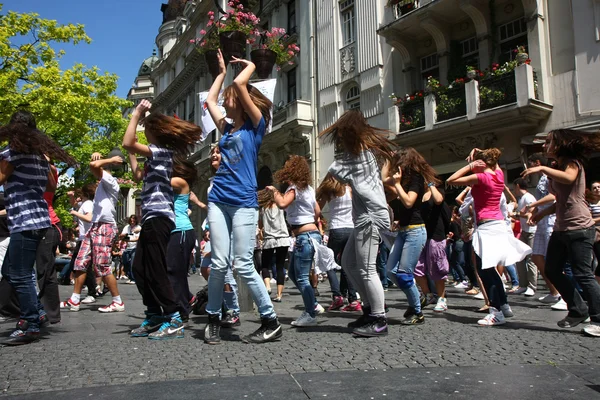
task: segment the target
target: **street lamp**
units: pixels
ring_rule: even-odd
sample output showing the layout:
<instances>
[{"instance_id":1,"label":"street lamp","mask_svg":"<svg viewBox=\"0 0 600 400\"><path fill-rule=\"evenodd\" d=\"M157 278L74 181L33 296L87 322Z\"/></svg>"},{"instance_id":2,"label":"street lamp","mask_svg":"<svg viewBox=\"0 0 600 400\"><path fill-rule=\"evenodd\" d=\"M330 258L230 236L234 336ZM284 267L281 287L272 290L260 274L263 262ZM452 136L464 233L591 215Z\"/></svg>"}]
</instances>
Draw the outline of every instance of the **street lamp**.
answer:
<instances>
[{"instance_id":1,"label":"street lamp","mask_svg":"<svg viewBox=\"0 0 600 400\"><path fill-rule=\"evenodd\" d=\"M110 165L105 167L105 169L114 171L115 172L123 171L126 172L127 170L127 164L125 160L125 156L124 155L118 146L116 146L108 153L107 158L111 158L117 156L119 156L123 161L123 162L120 166L114 165Z\"/></svg>"}]
</instances>

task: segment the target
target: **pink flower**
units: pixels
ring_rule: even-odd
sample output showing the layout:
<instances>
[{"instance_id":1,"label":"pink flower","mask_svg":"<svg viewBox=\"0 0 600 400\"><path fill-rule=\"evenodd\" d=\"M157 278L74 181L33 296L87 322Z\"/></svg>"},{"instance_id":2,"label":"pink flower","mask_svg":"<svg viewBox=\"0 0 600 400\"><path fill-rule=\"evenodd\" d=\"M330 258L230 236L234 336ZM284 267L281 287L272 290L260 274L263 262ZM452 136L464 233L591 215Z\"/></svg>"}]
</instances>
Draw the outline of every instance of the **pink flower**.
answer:
<instances>
[{"instance_id":1,"label":"pink flower","mask_svg":"<svg viewBox=\"0 0 600 400\"><path fill-rule=\"evenodd\" d=\"M189 43L194 43L195 45L196 40L194 39L190 39Z\"/></svg>"},{"instance_id":2,"label":"pink flower","mask_svg":"<svg viewBox=\"0 0 600 400\"><path fill-rule=\"evenodd\" d=\"M200 34L202 35L206 35L206 30L202 29L201 31L200 29Z\"/></svg>"},{"instance_id":3,"label":"pink flower","mask_svg":"<svg viewBox=\"0 0 600 400\"><path fill-rule=\"evenodd\" d=\"M207 24L207 27L209 27L213 25L213 21L211 20L209 20Z\"/></svg>"},{"instance_id":4,"label":"pink flower","mask_svg":"<svg viewBox=\"0 0 600 400\"><path fill-rule=\"evenodd\" d=\"M288 51L287 54L291 56L294 56L294 52L292 51Z\"/></svg>"},{"instance_id":5,"label":"pink flower","mask_svg":"<svg viewBox=\"0 0 600 400\"><path fill-rule=\"evenodd\" d=\"M213 16L214 18L214 11L210 11L206 14L209 16Z\"/></svg>"}]
</instances>

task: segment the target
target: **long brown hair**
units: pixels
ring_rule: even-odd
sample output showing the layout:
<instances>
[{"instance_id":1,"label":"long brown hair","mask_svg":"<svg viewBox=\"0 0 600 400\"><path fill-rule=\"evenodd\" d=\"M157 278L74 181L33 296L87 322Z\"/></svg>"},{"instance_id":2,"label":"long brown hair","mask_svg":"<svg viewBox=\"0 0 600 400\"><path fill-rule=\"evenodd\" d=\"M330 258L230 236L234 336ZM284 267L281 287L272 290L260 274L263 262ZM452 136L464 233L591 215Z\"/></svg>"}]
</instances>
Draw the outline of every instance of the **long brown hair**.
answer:
<instances>
[{"instance_id":1,"label":"long brown hair","mask_svg":"<svg viewBox=\"0 0 600 400\"><path fill-rule=\"evenodd\" d=\"M154 113L146 117L144 121L146 131L158 141L160 145L171 149L178 153L189 154L192 146L200 139L202 132L202 128L192 123L159 113Z\"/></svg>"},{"instance_id":2,"label":"long brown hair","mask_svg":"<svg viewBox=\"0 0 600 400\"><path fill-rule=\"evenodd\" d=\"M402 177L401 181L402 185L407 184L412 176L416 174L420 174L426 183L432 182L437 186L441 184L441 183L434 169L430 166L422 155L412 147L405 147L397 151L392 160L392 167L400 167L402 170ZM393 173L397 170L393 168L391 172Z\"/></svg>"},{"instance_id":3,"label":"long brown hair","mask_svg":"<svg viewBox=\"0 0 600 400\"><path fill-rule=\"evenodd\" d=\"M345 185L341 183L330 175L327 175L321 183L317 189L316 194L316 198L318 202L327 202L336 197L340 197L344 195L346 191Z\"/></svg>"},{"instance_id":4,"label":"long brown hair","mask_svg":"<svg viewBox=\"0 0 600 400\"><path fill-rule=\"evenodd\" d=\"M263 189L259 191L258 192L257 194L258 198L258 204L261 209L265 209L270 208L275 204L274 195L274 194L271 190Z\"/></svg>"},{"instance_id":5,"label":"long brown hair","mask_svg":"<svg viewBox=\"0 0 600 400\"><path fill-rule=\"evenodd\" d=\"M556 156L560 158L565 158L584 161L591 153L600 152L600 136L598 133L594 133L569 129L557 129L548 133L552 138Z\"/></svg>"},{"instance_id":6,"label":"long brown hair","mask_svg":"<svg viewBox=\"0 0 600 400\"><path fill-rule=\"evenodd\" d=\"M36 125L35 118L30 112L23 110L19 110L12 115L10 121L7 125L0 127L0 141L8 141L9 148L18 153L42 156L46 155L52 160L64 162L69 166L76 164L76 160L44 133L37 129Z\"/></svg>"},{"instance_id":7,"label":"long brown hair","mask_svg":"<svg viewBox=\"0 0 600 400\"><path fill-rule=\"evenodd\" d=\"M362 113L358 110L349 110L344 113L334 124L320 133L319 136L324 137L325 142L334 144L353 156L358 156L364 150L368 149L374 152L375 156L380 159L382 158L388 160L392 157L392 150L395 146L388 138L390 131L374 127L368 124Z\"/></svg>"},{"instance_id":8,"label":"long brown hair","mask_svg":"<svg viewBox=\"0 0 600 400\"><path fill-rule=\"evenodd\" d=\"M311 177L310 168L307 161L304 157L297 155L291 155L286 162L283 167L274 174L274 180L279 183L290 183L296 186L299 190L303 190L311 184Z\"/></svg>"},{"instance_id":9,"label":"long brown hair","mask_svg":"<svg viewBox=\"0 0 600 400\"><path fill-rule=\"evenodd\" d=\"M197 176L197 171L193 163L187 160L183 154L175 153L173 160L173 169L172 176L181 178L185 180L191 188Z\"/></svg>"},{"instance_id":10,"label":"long brown hair","mask_svg":"<svg viewBox=\"0 0 600 400\"><path fill-rule=\"evenodd\" d=\"M488 167L493 168L498 164L499 159L501 155L501 151L496 148L492 148L484 150L475 153L473 157L476 160L481 160L485 162Z\"/></svg>"},{"instance_id":11,"label":"long brown hair","mask_svg":"<svg viewBox=\"0 0 600 400\"><path fill-rule=\"evenodd\" d=\"M265 128L269 125L271 118L271 114L270 112L273 105L271 101L257 89L253 85L247 84L246 88L252 101L259 109L265 121ZM238 94L233 85L229 85L224 89L223 94L223 98L225 99L232 98L237 106L238 98ZM244 111L244 119L247 119L247 115Z\"/></svg>"}]
</instances>

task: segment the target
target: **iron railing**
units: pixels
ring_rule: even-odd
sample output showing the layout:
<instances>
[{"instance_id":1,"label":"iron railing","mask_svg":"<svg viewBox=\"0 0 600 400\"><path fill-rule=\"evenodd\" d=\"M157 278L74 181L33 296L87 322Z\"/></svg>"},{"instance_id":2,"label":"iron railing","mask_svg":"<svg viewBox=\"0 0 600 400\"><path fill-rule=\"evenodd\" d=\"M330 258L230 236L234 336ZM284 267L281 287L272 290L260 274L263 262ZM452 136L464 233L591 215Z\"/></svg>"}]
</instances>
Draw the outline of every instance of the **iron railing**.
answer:
<instances>
[{"instance_id":1,"label":"iron railing","mask_svg":"<svg viewBox=\"0 0 600 400\"><path fill-rule=\"evenodd\" d=\"M458 86L436 94L436 108L437 122L439 122L458 117L466 115L466 106L465 89L463 85Z\"/></svg>"},{"instance_id":2,"label":"iron railing","mask_svg":"<svg viewBox=\"0 0 600 400\"><path fill-rule=\"evenodd\" d=\"M404 131L421 127L425 126L425 119L424 100L422 97L420 100L416 100L401 104L398 107L400 123L399 131Z\"/></svg>"},{"instance_id":3,"label":"iron railing","mask_svg":"<svg viewBox=\"0 0 600 400\"><path fill-rule=\"evenodd\" d=\"M517 99L516 90L515 75L513 70L512 72L497 76L481 80L479 84L479 89L480 111L482 111L509 104L516 103Z\"/></svg>"}]
</instances>

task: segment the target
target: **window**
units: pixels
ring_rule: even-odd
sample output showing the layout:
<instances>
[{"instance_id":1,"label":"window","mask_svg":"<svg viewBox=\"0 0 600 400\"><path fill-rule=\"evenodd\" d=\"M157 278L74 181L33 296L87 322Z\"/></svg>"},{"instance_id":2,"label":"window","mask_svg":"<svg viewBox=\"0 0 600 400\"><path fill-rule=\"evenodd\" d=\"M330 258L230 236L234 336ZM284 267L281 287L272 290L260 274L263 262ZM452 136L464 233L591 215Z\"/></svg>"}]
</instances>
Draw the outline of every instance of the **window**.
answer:
<instances>
[{"instance_id":1,"label":"window","mask_svg":"<svg viewBox=\"0 0 600 400\"><path fill-rule=\"evenodd\" d=\"M296 33L296 27L297 29L296 20L296 7L295 0L291 0L288 4L288 34L292 34Z\"/></svg>"},{"instance_id":2,"label":"window","mask_svg":"<svg viewBox=\"0 0 600 400\"><path fill-rule=\"evenodd\" d=\"M421 74L425 87L429 76L439 80L439 61L437 53L435 53L424 57L420 59L421 70Z\"/></svg>"},{"instance_id":3,"label":"window","mask_svg":"<svg viewBox=\"0 0 600 400\"><path fill-rule=\"evenodd\" d=\"M345 46L355 41L355 19L354 0L345 0L340 3L341 22L343 46Z\"/></svg>"},{"instance_id":4,"label":"window","mask_svg":"<svg viewBox=\"0 0 600 400\"><path fill-rule=\"evenodd\" d=\"M297 95L296 91L297 89L296 84L297 86L296 76L297 68L294 68L288 72L287 73L287 102L290 103L296 100L297 99Z\"/></svg>"},{"instance_id":5,"label":"window","mask_svg":"<svg viewBox=\"0 0 600 400\"><path fill-rule=\"evenodd\" d=\"M500 40L500 56L499 61L501 64L508 61L511 61L515 55L514 51L519 46L523 46L527 49L528 45L527 38L527 24L524 18L522 18L503 25L499 26Z\"/></svg>"},{"instance_id":6,"label":"window","mask_svg":"<svg viewBox=\"0 0 600 400\"><path fill-rule=\"evenodd\" d=\"M479 69L479 56L478 41L476 37L472 37L461 42L462 55L465 65L474 67Z\"/></svg>"},{"instance_id":7,"label":"window","mask_svg":"<svg viewBox=\"0 0 600 400\"><path fill-rule=\"evenodd\" d=\"M360 90L358 86L354 86L350 88L346 94L346 108L347 110L356 109L360 109Z\"/></svg>"}]
</instances>

